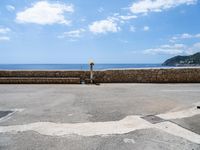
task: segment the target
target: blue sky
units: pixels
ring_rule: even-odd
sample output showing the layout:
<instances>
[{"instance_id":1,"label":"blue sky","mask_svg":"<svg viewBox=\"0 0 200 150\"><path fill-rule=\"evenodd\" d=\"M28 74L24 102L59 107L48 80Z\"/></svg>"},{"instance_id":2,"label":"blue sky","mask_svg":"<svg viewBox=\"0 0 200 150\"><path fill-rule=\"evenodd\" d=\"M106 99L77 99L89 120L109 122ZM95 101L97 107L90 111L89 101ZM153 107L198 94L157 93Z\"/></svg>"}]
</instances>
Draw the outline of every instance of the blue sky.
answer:
<instances>
[{"instance_id":1,"label":"blue sky","mask_svg":"<svg viewBox=\"0 0 200 150\"><path fill-rule=\"evenodd\" d=\"M200 51L200 2L196 0L107 0L46 0L0 0L0 64L39 64L43 63L47 64L72 63L87 63L91 59L98 63L161 63L168 58L178 55L187 55Z\"/></svg>"}]
</instances>

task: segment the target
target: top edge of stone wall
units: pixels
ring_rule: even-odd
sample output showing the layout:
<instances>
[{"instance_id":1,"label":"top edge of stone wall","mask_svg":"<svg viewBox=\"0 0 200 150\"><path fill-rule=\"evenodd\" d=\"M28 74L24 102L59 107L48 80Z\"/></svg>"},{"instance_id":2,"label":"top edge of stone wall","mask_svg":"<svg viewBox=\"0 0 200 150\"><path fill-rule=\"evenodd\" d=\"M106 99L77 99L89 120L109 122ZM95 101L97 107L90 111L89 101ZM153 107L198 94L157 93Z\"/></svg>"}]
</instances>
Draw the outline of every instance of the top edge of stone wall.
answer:
<instances>
[{"instance_id":1,"label":"top edge of stone wall","mask_svg":"<svg viewBox=\"0 0 200 150\"><path fill-rule=\"evenodd\" d=\"M129 71L130 70L178 70L185 69L183 70L188 69L200 69L200 65L199 67L194 66L196 67L164 67L148 68L121 68L105 69L99 70L97 69L93 71L116 71L120 70L118 71L122 70L124 71L125 70ZM0 72L87 72L90 70L0 70Z\"/></svg>"},{"instance_id":2,"label":"top edge of stone wall","mask_svg":"<svg viewBox=\"0 0 200 150\"><path fill-rule=\"evenodd\" d=\"M0 72L86 72L89 70L0 70Z\"/></svg>"},{"instance_id":3,"label":"top edge of stone wall","mask_svg":"<svg viewBox=\"0 0 200 150\"><path fill-rule=\"evenodd\" d=\"M107 71L129 71L134 70L132 71L137 70L191 70L198 69L199 71L200 67L181 67L177 68L177 67L164 68L160 67L162 68L126 68L121 69L119 68L115 69L111 69L97 70L94 71L98 71L102 72Z\"/></svg>"}]
</instances>

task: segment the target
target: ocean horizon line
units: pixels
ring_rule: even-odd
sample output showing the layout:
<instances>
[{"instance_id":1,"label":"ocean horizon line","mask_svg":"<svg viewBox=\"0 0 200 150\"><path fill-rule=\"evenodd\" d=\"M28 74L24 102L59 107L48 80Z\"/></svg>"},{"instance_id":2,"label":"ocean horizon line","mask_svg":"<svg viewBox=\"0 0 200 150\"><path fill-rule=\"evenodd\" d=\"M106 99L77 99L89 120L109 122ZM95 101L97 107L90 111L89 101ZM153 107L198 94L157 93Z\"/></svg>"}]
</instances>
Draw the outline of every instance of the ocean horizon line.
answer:
<instances>
[{"instance_id":1,"label":"ocean horizon line","mask_svg":"<svg viewBox=\"0 0 200 150\"><path fill-rule=\"evenodd\" d=\"M89 68L89 64L0 64L0 70L88 70ZM94 70L100 70L111 69L115 69L120 68L118 69L131 68L140 68L157 67L161 67L161 64L95 64L94 66Z\"/></svg>"},{"instance_id":2,"label":"ocean horizon line","mask_svg":"<svg viewBox=\"0 0 200 150\"><path fill-rule=\"evenodd\" d=\"M89 64L0 64L0 69L1 71L6 70L34 70L47 70L45 71L52 70L58 70L56 71L63 70L73 70L71 71L80 70L89 70ZM180 67L172 66L162 66L162 64L95 64L94 66L94 70L112 70L137 69L141 69L162 68L189 68L189 66L178 66ZM195 67L199 67L197 66L192 66Z\"/></svg>"}]
</instances>

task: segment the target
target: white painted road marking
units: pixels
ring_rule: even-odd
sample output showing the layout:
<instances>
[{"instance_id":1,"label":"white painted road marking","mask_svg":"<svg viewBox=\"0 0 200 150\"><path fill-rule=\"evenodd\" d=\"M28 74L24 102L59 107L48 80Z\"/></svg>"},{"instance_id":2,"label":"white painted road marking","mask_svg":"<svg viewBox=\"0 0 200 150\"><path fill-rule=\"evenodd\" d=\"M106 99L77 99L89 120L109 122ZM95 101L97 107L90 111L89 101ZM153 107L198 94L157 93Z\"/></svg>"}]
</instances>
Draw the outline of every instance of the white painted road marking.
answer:
<instances>
[{"instance_id":1,"label":"white painted road marking","mask_svg":"<svg viewBox=\"0 0 200 150\"><path fill-rule=\"evenodd\" d=\"M0 122L2 122L2 121L10 119L12 115L16 113L17 112L21 112L25 109L12 109L8 111L13 111L4 117L0 118ZM9 110L5 110L3 111L7 111ZM0 110L4 110L2 109L0 109Z\"/></svg>"},{"instance_id":2,"label":"white painted road marking","mask_svg":"<svg viewBox=\"0 0 200 150\"><path fill-rule=\"evenodd\" d=\"M155 123L155 128L162 130L166 132L175 136L181 137L190 141L194 143L200 144L200 135L197 134L181 127L171 122L166 121L168 122L164 122L156 124Z\"/></svg>"},{"instance_id":3,"label":"white painted road marking","mask_svg":"<svg viewBox=\"0 0 200 150\"><path fill-rule=\"evenodd\" d=\"M191 108L185 110L174 112L170 112L163 114L155 115L161 118L166 120L179 119L190 117L200 114L200 110L195 107Z\"/></svg>"},{"instance_id":4,"label":"white painted road marking","mask_svg":"<svg viewBox=\"0 0 200 150\"><path fill-rule=\"evenodd\" d=\"M200 92L200 90L160 90L163 92Z\"/></svg>"},{"instance_id":5,"label":"white painted road marking","mask_svg":"<svg viewBox=\"0 0 200 150\"><path fill-rule=\"evenodd\" d=\"M16 132L35 131L39 133L44 135L57 136L62 136L71 134L75 134L83 136L107 135L112 134L123 134L128 133L135 130L143 129L147 128L151 128L151 124L138 116L129 116L119 121L101 122L78 123L74 124L64 124L45 122L40 122L23 125L9 126L0 126L0 133L11 132Z\"/></svg>"},{"instance_id":6,"label":"white painted road marking","mask_svg":"<svg viewBox=\"0 0 200 150\"><path fill-rule=\"evenodd\" d=\"M23 125L7 126L0 126L0 133L13 133L29 131L34 131L39 133L43 135L56 136L65 136L69 135L74 134L82 136L93 136L100 135L102 136L114 134L123 134L131 132L136 130L154 128L164 131L168 133L188 140L194 143L200 144L200 135L197 134L168 121L156 124L152 124L141 118L141 116L127 116L127 117L119 121L101 122L90 122L86 123L64 124L59 123L43 122L39 122L28 124ZM179 119L187 117L191 117L194 115L200 114L200 110L192 108L186 110L164 114L157 115L160 117L164 119Z\"/></svg>"}]
</instances>

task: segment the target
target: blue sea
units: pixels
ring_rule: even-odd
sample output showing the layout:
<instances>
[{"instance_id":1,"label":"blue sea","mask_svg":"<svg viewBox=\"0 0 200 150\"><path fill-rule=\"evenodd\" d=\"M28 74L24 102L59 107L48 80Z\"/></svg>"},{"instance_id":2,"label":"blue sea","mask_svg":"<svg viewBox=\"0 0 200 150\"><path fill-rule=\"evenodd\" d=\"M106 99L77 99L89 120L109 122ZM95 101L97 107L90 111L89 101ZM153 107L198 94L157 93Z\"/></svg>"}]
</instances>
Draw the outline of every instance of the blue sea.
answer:
<instances>
[{"instance_id":1,"label":"blue sea","mask_svg":"<svg viewBox=\"0 0 200 150\"><path fill-rule=\"evenodd\" d=\"M0 70L87 70L89 69L89 65L87 64L0 64ZM94 70L99 70L116 69L135 68L157 68L164 67L160 65L162 64L95 64L94 66Z\"/></svg>"}]
</instances>

